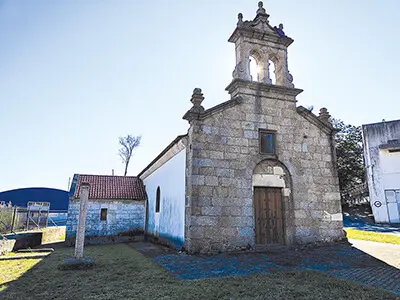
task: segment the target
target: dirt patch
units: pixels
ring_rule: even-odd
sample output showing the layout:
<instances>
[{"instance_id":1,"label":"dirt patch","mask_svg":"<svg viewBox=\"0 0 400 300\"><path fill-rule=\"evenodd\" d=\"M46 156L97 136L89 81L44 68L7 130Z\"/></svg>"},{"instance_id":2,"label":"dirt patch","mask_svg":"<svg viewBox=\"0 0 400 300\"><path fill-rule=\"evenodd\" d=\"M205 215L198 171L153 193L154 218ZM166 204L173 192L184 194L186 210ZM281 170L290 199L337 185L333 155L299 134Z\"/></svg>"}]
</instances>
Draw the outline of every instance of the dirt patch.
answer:
<instances>
[{"instance_id":1,"label":"dirt patch","mask_svg":"<svg viewBox=\"0 0 400 300\"><path fill-rule=\"evenodd\" d=\"M147 257L153 258L154 257L166 255L171 254L178 254L179 252L170 248L166 247L162 245L158 245L146 242L137 242L133 243L129 243L128 245L141 253Z\"/></svg>"}]
</instances>

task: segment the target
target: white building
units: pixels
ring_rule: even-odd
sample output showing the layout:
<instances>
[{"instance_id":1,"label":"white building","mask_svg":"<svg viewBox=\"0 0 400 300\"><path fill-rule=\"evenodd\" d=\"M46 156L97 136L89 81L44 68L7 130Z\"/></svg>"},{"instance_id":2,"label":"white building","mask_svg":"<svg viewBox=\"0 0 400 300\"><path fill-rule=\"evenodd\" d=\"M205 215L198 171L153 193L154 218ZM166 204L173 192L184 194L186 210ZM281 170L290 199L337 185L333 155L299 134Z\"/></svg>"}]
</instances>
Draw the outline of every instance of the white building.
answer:
<instances>
[{"instance_id":1,"label":"white building","mask_svg":"<svg viewBox=\"0 0 400 300\"><path fill-rule=\"evenodd\" d=\"M363 136L365 161L370 198L371 205L376 223L400 223L400 120L391 121L364 125L362 126Z\"/></svg>"}]
</instances>

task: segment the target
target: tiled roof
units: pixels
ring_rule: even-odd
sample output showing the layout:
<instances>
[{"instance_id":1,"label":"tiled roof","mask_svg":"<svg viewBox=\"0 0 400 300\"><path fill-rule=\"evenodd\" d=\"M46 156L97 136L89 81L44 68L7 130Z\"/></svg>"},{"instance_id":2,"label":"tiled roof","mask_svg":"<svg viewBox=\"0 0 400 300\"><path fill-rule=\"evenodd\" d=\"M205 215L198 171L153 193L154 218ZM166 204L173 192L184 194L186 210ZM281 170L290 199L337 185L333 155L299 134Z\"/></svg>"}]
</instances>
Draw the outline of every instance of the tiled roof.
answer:
<instances>
[{"instance_id":1,"label":"tiled roof","mask_svg":"<svg viewBox=\"0 0 400 300\"><path fill-rule=\"evenodd\" d=\"M75 198L79 198L79 195L81 183L86 182L90 184L89 195L89 199L110 199L133 200L142 200L146 199L146 195L145 188L142 182L138 177L128 176L97 175L93 175L75 174L70 190L70 197Z\"/></svg>"}]
</instances>

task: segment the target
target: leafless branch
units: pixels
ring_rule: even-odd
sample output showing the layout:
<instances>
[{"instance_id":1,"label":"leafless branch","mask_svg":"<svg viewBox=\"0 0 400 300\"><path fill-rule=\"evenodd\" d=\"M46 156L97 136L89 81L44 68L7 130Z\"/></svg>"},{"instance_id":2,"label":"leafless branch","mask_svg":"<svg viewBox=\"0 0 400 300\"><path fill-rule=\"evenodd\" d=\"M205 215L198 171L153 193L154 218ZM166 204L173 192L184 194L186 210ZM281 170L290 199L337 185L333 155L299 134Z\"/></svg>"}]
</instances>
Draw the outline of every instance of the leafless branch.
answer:
<instances>
[{"instance_id":1,"label":"leafless branch","mask_svg":"<svg viewBox=\"0 0 400 300\"><path fill-rule=\"evenodd\" d=\"M121 147L119 150L119 156L121 157L122 161L125 165L125 169L124 176L126 176L129 163L134 150L136 148L140 145L141 140L141 136L137 136L127 135L127 136L119 138L119 145L120 143Z\"/></svg>"}]
</instances>

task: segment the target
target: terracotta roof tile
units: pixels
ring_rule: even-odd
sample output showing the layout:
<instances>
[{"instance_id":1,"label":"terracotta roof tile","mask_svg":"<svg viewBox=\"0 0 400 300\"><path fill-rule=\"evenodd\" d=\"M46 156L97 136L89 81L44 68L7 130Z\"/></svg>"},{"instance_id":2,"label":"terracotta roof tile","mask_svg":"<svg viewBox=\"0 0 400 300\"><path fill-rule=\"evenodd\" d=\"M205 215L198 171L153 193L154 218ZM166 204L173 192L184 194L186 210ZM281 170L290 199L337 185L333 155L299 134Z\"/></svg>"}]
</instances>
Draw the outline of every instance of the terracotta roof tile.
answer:
<instances>
[{"instance_id":1,"label":"terracotta roof tile","mask_svg":"<svg viewBox=\"0 0 400 300\"><path fill-rule=\"evenodd\" d=\"M146 199L146 195L145 188L142 182L138 177L128 176L97 175L93 175L75 174L71 185L70 194L74 198L79 198L79 195L81 183L86 182L90 184L89 195L89 199L112 199L135 200L142 200Z\"/></svg>"}]
</instances>

